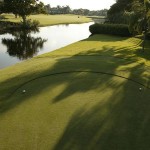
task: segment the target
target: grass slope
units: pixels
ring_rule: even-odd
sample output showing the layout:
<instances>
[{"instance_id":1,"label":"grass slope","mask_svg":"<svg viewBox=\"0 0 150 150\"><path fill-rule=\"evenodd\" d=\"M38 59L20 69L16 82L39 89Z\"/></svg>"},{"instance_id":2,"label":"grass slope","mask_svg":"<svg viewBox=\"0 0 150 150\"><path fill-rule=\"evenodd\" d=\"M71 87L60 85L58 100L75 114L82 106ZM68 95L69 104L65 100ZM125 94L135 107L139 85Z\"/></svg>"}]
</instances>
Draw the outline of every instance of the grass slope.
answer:
<instances>
[{"instance_id":1,"label":"grass slope","mask_svg":"<svg viewBox=\"0 0 150 150\"><path fill-rule=\"evenodd\" d=\"M124 38L102 35L96 35L89 38L60 49L56 51L39 56L27 61L5 69L0 70L1 77L0 82L0 149L3 150L31 150L35 149L40 150L108 150L147 150L150 146L150 135L149 131L150 127L150 114L149 110L150 104L150 90L145 87L150 87L150 57L148 49L148 44L145 53L140 52L140 40L135 38ZM143 86L130 80L115 76L116 75L132 79L143 84ZM41 77L54 73L63 73L45 77ZM114 74L115 75L96 73L94 72L102 72ZM11 93L22 84L22 86L10 96ZM36 78L37 79L25 84L23 83ZM23 89L27 90L26 94L22 94ZM142 87L142 91L138 90Z\"/></svg>"},{"instance_id":2,"label":"grass slope","mask_svg":"<svg viewBox=\"0 0 150 150\"><path fill-rule=\"evenodd\" d=\"M77 23L81 23L90 22L91 20L91 19L84 16L80 16L79 19L77 15L46 15L40 14L38 15L32 15L28 17L28 19L37 20L40 22L40 26L54 25L59 24L66 24ZM20 22L21 18L18 17L17 20L14 15L10 14L3 14L3 15L6 19L3 21L7 20L5 21L16 22Z\"/></svg>"}]
</instances>

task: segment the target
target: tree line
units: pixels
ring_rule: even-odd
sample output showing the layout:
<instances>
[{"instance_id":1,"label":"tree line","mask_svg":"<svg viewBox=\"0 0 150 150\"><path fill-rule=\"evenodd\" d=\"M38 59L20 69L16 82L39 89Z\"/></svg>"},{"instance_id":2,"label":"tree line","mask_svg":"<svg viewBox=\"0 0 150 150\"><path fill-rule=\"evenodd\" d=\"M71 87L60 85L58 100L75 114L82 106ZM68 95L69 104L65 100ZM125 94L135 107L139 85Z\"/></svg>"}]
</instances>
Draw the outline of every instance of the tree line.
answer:
<instances>
[{"instance_id":1,"label":"tree line","mask_svg":"<svg viewBox=\"0 0 150 150\"><path fill-rule=\"evenodd\" d=\"M3 13L13 13L16 17L19 16L22 18L23 23L24 25L27 21L27 16L32 15L30 14L40 13L57 14L71 14L91 16L106 16L107 14L107 9L99 10L89 11L91 10L85 9L81 9L83 8L78 9L74 9L72 10L68 5L66 6L62 6L58 5L57 7L52 7L52 9L50 5L45 5L39 0L2 0L4 1L0 1L0 14Z\"/></svg>"},{"instance_id":2,"label":"tree line","mask_svg":"<svg viewBox=\"0 0 150 150\"><path fill-rule=\"evenodd\" d=\"M143 35L143 51L144 49L144 45L146 37L150 31L150 0L116 0L116 3L112 5L110 9L108 11L108 22L114 24L128 24L130 32L134 35L141 34Z\"/></svg>"},{"instance_id":3,"label":"tree line","mask_svg":"<svg viewBox=\"0 0 150 150\"><path fill-rule=\"evenodd\" d=\"M92 11L88 9L78 8L80 9L71 9L69 5L63 6L58 5L55 7L51 7L49 3L48 5L45 5L46 12L49 14L73 14L78 15L93 16L107 16L107 11L108 11L107 9L97 10L92 10Z\"/></svg>"}]
</instances>

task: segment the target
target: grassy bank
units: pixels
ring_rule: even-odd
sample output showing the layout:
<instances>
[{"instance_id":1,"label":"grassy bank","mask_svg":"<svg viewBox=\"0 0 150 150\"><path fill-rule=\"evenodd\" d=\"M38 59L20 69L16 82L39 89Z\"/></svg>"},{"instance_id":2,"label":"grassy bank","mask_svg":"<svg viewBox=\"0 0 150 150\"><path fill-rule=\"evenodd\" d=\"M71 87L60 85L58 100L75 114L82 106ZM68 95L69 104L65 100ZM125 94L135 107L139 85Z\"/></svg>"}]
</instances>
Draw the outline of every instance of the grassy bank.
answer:
<instances>
[{"instance_id":1,"label":"grassy bank","mask_svg":"<svg viewBox=\"0 0 150 150\"><path fill-rule=\"evenodd\" d=\"M56 25L57 24L64 24L79 23L90 22L91 20L91 19L84 16L79 16L79 19L77 15L46 15L40 14L38 15L32 15L28 17L28 19L37 20L40 22L40 26ZM20 22L21 18L17 17L19 18L15 18L15 16L11 14L2 14L4 15L1 15L5 17L4 21L16 22Z\"/></svg>"},{"instance_id":2,"label":"grassy bank","mask_svg":"<svg viewBox=\"0 0 150 150\"><path fill-rule=\"evenodd\" d=\"M60 49L56 51L39 56L27 61L5 69L0 70L1 77L0 82L0 149L15 150L31 150L35 149L44 150L103 150L147 150L150 146L149 119L150 115L149 111L150 103L150 81L150 63L149 46L148 44L145 53L141 53L140 39L132 38L123 38L112 36L100 35L96 35L89 38ZM25 94L22 93L23 90L27 90Z\"/></svg>"}]
</instances>

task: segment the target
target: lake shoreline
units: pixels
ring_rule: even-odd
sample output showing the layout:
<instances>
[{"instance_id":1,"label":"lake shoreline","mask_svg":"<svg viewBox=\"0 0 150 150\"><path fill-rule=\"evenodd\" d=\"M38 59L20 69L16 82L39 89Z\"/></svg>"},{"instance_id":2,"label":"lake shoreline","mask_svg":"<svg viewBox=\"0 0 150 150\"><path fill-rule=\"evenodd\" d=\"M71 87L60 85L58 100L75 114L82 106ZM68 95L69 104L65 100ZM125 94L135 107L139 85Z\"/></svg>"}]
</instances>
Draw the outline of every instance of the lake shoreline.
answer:
<instances>
[{"instance_id":1,"label":"lake shoreline","mask_svg":"<svg viewBox=\"0 0 150 150\"><path fill-rule=\"evenodd\" d=\"M27 18L27 19L36 20L40 22L39 27L51 26L55 25L64 24L78 24L92 22L91 18L86 17L88 16L72 15L73 14L65 15L47 15L39 14L37 15L32 15ZM2 14L2 16L6 19L2 19L1 22L5 22L6 20L6 22L15 23L19 23L21 21L21 17L15 18L13 14Z\"/></svg>"},{"instance_id":2,"label":"lake shoreline","mask_svg":"<svg viewBox=\"0 0 150 150\"><path fill-rule=\"evenodd\" d=\"M8 33L1 35L0 36L0 40L5 39L0 45L1 50L0 53L0 69L10 66L19 62L19 63L26 60L30 59L39 55L53 51L57 49L71 44L89 37L90 36L89 27L92 23L83 23L81 24L72 24L66 25L62 24L50 26L43 27L39 27L39 31L36 32L32 31L34 32L17 31L12 33ZM29 46L29 50L27 52L22 46L23 45L26 47L27 44L22 41L25 41L20 39L21 37L29 40L33 42L33 40L37 43L36 38L38 41L40 37L42 41L45 40L44 44L40 49L35 47ZM34 54L29 53L29 57L28 59L27 53L32 51L30 48L34 49L35 54L33 53ZM22 49L22 52L21 52L16 49ZM21 43L21 44L17 44L17 43ZM16 45L17 47L13 47ZM21 46L19 47L17 46L19 45ZM5 65L5 63L7 64L9 65ZM32 45L33 43L29 44ZM38 42L37 45L39 45ZM49 34L46 33L51 33ZM14 50L11 49L13 48Z\"/></svg>"}]
</instances>

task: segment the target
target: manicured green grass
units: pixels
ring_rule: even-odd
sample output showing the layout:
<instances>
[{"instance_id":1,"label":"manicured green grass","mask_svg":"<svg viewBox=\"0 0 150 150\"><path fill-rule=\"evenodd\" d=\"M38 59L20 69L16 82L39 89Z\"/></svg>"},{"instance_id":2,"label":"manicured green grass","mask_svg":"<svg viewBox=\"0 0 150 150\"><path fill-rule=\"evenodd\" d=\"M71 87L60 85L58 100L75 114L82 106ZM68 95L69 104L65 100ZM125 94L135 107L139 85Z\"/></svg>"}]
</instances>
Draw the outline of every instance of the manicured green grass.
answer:
<instances>
[{"instance_id":1,"label":"manicured green grass","mask_svg":"<svg viewBox=\"0 0 150 150\"><path fill-rule=\"evenodd\" d=\"M28 17L28 19L37 20L40 22L40 26L54 25L59 24L66 24L77 23L81 23L90 22L91 20L91 19L84 16L80 16L79 19L77 15L48 15L40 14L38 15L32 15ZM20 22L21 18L18 17L17 20L13 14L5 14L3 15L6 19L4 20L12 22Z\"/></svg>"},{"instance_id":2,"label":"manicured green grass","mask_svg":"<svg viewBox=\"0 0 150 150\"><path fill-rule=\"evenodd\" d=\"M105 35L96 35L89 38L60 49L56 51L39 56L25 62L7 68L0 71L1 76L0 81L0 150L32 150L36 149L43 150L105 150L148 150L150 146L150 124L150 114L149 110L150 104L150 90L145 87L150 87L150 64L149 45L147 44L146 52L142 53L140 45L141 43L140 39L132 38L123 38ZM16 91L15 91L21 84L25 84ZM134 82L134 80L144 85L143 86ZM22 93L23 90L27 90L25 94ZM50 74L61 73L56 75ZM132 79L133 81L124 78ZM15 92L10 96L13 91Z\"/></svg>"}]
</instances>

